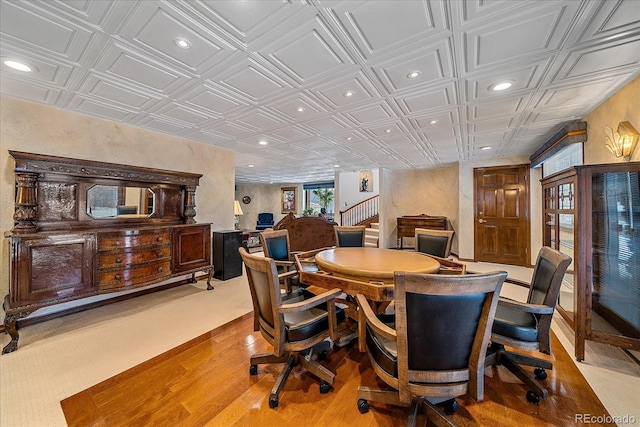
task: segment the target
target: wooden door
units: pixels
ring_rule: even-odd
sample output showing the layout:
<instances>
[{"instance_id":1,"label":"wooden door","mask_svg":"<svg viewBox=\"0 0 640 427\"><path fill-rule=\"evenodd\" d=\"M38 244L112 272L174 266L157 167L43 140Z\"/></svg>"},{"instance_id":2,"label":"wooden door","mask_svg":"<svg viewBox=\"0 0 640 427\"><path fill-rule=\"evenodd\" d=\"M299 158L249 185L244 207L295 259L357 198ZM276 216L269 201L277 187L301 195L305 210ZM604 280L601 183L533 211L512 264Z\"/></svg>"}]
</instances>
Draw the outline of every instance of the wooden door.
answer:
<instances>
[{"instance_id":1,"label":"wooden door","mask_svg":"<svg viewBox=\"0 0 640 427\"><path fill-rule=\"evenodd\" d=\"M474 252L475 260L479 262L488 262L524 266L530 266L530 258L529 254L530 242L529 193L529 165L517 165L474 169L475 202L474 225L475 248Z\"/></svg>"}]
</instances>

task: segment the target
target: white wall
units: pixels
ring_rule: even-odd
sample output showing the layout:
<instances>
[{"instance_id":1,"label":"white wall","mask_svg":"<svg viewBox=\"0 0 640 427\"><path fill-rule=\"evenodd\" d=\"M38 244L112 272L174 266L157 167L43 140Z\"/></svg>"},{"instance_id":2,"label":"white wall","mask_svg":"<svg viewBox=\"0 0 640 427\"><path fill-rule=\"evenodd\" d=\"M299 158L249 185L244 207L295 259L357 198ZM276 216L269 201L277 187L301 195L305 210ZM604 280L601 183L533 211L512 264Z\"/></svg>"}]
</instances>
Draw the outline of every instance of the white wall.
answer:
<instances>
[{"instance_id":1,"label":"white wall","mask_svg":"<svg viewBox=\"0 0 640 427\"><path fill-rule=\"evenodd\" d=\"M336 196L335 205L336 217L339 217L339 212L344 211L357 204L363 201L380 194L380 181L379 179L380 173L378 169L373 169L373 192L359 192L359 172L341 172L337 174L336 183Z\"/></svg>"}]
</instances>

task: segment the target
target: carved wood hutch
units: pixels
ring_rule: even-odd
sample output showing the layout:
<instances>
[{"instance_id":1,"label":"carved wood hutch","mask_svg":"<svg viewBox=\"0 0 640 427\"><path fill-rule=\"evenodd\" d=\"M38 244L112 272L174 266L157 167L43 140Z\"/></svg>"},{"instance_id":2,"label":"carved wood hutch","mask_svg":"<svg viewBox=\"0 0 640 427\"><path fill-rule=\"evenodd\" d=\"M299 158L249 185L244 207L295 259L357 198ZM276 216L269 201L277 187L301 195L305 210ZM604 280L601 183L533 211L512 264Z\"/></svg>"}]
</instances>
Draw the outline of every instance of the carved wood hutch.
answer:
<instances>
[{"instance_id":1,"label":"carved wood hutch","mask_svg":"<svg viewBox=\"0 0 640 427\"><path fill-rule=\"evenodd\" d=\"M563 282L558 303L558 311L575 332L575 358L582 361L585 356L585 340L593 340L640 352L640 162L595 165L576 166L542 179L543 203L543 244L567 253L574 259Z\"/></svg>"},{"instance_id":2,"label":"carved wood hutch","mask_svg":"<svg viewBox=\"0 0 640 427\"><path fill-rule=\"evenodd\" d=\"M9 294L4 298L5 330L11 337L11 341L3 350L3 354L16 350L19 337L17 332L18 322L40 308L107 293L145 287L163 282L172 287L186 281L195 282L195 272L208 273L207 288L211 290L211 225L195 223L195 192L202 175L11 151L15 162L15 192L14 229L5 233L10 245Z\"/></svg>"}]
</instances>

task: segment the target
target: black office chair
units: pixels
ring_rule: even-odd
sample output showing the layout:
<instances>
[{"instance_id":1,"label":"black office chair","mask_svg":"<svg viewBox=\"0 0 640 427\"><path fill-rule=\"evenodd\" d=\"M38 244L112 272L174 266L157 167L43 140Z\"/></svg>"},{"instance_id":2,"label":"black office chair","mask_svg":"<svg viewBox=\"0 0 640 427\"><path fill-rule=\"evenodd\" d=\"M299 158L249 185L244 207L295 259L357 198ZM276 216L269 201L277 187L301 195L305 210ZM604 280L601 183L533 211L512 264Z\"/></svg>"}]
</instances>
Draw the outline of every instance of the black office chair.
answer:
<instances>
[{"instance_id":1,"label":"black office chair","mask_svg":"<svg viewBox=\"0 0 640 427\"><path fill-rule=\"evenodd\" d=\"M336 237L336 247L365 247L365 226L339 226L335 225L334 229Z\"/></svg>"},{"instance_id":2,"label":"black office chair","mask_svg":"<svg viewBox=\"0 0 640 427\"><path fill-rule=\"evenodd\" d=\"M361 351L366 350L374 370L378 377L392 388L386 390L358 387L358 407L361 413L369 411L369 401L373 400L389 404L411 407L407 425L415 425L418 410L421 406L436 425L455 425L436 404L445 403L445 411L452 412L458 407L455 398L468 393L478 401L484 398L484 360L500 290L507 273L501 272L467 275L424 274L395 272L395 318L383 315L377 317L362 293L356 296L359 308L359 346Z\"/></svg>"},{"instance_id":3,"label":"black office chair","mask_svg":"<svg viewBox=\"0 0 640 427\"><path fill-rule=\"evenodd\" d=\"M270 393L269 405L272 409L279 405L279 395L287 378L294 366L299 365L320 379L320 393L329 393L336 375L311 357L313 352L325 352L331 344L326 339L337 340L338 321L344 321L344 312L335 308L335 297L341 293L341 289L334 289L316 296L302 289L298 289L288 294L281 294L276 266L273 259L251 255L242 246L239 250L245 264L254 310L254 330L260 331L262 335L273 347L273 353L253 355L250 360L250 375L258 375L258 364L286 363Z\"/></svg>"},{"instance_id":4,"label":"black office chair","mask_svg":"<svg viewBox=\"0 0 640 427\"><path fill-rule=\"evenodd\" d=\"M449 258L451 251L452 241L454 234L454 230L440 230L416 228L415 231L415 250L424 253L442 258Z\"/></svg>"},{"instance_id":5,"label":"black office chair","mask_svg":"<svg viewBox=\"0 0 640 427\"><path fill-rule=\"evenodd\" d=\"M553 364L547 360L505 350L504 346L525 350L536 350L546 354L551 354L551 323L563 278L571 262L571 257L549 247L542 247L539 252L530 284L514 279L507 279L506 282L530 288L526 303L501 297L495 317L491 338L491 344L486 361L485 366L497 365L501 364L511 371L528 387L527 400L538 404L540 397L548 397L548 391L519 365L535 366L534 375L543 381L547 376L545 369L553 369Z\"/></svg>"}]
</instances>

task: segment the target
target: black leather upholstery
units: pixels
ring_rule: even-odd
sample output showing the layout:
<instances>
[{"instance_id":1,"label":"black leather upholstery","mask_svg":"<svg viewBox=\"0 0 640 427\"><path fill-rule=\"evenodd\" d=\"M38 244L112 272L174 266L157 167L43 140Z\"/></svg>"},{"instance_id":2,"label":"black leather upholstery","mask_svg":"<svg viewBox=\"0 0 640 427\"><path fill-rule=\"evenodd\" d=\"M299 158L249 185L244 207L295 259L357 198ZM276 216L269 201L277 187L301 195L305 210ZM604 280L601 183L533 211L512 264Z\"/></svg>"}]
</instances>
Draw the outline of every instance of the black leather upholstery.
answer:
<instances>
[{"instance_id":1,"label":"black leather upholstery","mask_svg":"<svg viewBox=\"0 0 640 427\"><path fill-rule=\"evenodd\" d=\"M364 233L359 230L342 230L337 232L337 240L338 238L337 247L360 247L364 246Z\"/></svg>"},{"instance_id":2,"label":"black leather upholstery","mask_svg":"<svg viewBox=\"0 0 640 427\"><path fill-rule=\"evenodd\" d=\"M310 309L303 312L293 313L285 313L284 318L286 329L286 338L288 342L298 341L302 341L315 336L325 331L329 328L327 309L326 304L322 304L315 308ZM305 300L314 297L315 295L303 289L298 289L290 294L283 298L283 303L288 304ZM343 322L345 319L345 314L343 310L337 307L336 312L338 322Z\"/></svg>"},{"instance_id":3,"label":"black leather upholstery","mask_svg":"<svg viewBox=\"0 0 640 427\"><path fill-rule=\"evenodd\" d=\"M485 294L455 295L446 295L442 296L411 294L407 293L407 333L409 369L418 370L449 370L466 368L469 363L469 357L485 298Z\"/></svg>"},{"instance_id":4,"label":"black leather upholstery","mask_svg":"<svg viewBox=\"0 0 640 427\"><path fill-rule=\"evenodd\" d=\"M444 236L419 235L417 239L416 246L416 251L444 258L447 256L446 251L448 244L448 237Z\"/></svg>"},{"instance_id":5,"label":"black leather upholstery","mask_svg":"<svg viewBox=\"0 0 640 427\"><path fill-rule=\"evenodd\" d=\"M272 237L268 239L265 239L265 244L267 245L268 251L270 257L277 261L289 261L289 250L287 242L287 238L284 234L283 236Z\"/></svg>"},{"instance_id":6,"label":"black leather upholstery","mask_svg":"<svg viewBox=\"0 0 640 427\"><path fill-rule=\"evenodd\" d=\"M513 307L502 305L498 305L494 321L492 332L496 334L514 339L519 341L534 342L538 341L537 321L534 315L523 311Z\"/></svg>"}]
</instances>

